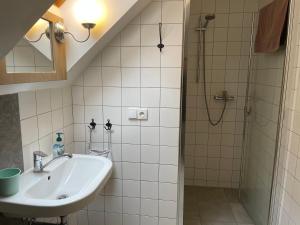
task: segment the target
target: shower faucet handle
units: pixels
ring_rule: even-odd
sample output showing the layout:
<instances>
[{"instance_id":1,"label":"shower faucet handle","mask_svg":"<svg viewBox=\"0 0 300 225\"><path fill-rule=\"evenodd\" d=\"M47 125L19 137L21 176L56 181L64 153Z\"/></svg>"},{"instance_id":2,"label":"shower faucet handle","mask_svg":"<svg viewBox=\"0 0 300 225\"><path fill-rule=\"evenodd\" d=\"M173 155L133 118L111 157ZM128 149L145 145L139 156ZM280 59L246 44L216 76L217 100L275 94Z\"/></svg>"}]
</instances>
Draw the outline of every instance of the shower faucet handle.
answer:
<instances>
[{"instance_id":1,"label":"shower faucet handle","mask_svg":"<svg viewBox=\"0 0 300 225\"><path fill-rule=\"evenodd\" d=\"M229 96L227 91L225 89L222 93L222 95L216 95L214 96L214 100L219 101L234 101L235 97L234 99L234 96Z\"/></svg>"},{"instance_id":2,"label":"shower faucet handle","mask_svg":"<svg viewBox=\"0 0 300 225\"><path fill-rule=\"evenodd\" d=\"M226 101L224 100L229 101L234 101L234 96L230 96L226 97L222 96L214 96L214 100L219 101Z\"/></svg>"}]
</instances>

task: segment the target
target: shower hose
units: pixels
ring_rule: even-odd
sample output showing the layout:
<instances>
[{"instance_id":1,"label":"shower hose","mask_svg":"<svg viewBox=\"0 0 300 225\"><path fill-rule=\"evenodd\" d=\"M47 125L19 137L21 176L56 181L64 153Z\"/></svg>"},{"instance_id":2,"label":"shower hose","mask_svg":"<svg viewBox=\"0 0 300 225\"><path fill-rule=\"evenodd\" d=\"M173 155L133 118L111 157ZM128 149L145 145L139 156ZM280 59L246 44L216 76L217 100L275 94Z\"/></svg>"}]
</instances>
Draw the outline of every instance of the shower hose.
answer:
<instances>
[{"instance_id":1,"label":"shower hose","mask_svg":"<svg viewBox=\"0 0 300 225\"><path fill-rule=\"evenodd\" d=\"M206 55L205 46L206 42L205 39L206 29L202 29L204 30L201 30L202 36L202 51L203 55L202 57L203 63L202 67L203 71L203 78L204 86L203 91L204 89L204 95L206 110L209 122L212 126L216 126L221 122L225 112L227 105L227 97L225 93L226 92L223 92L224 102L224 104L221 115L220 116L216 122L215 122L212 120L209 108L207 96L206 77L206 64L205 66L206 60ZM200 56L201 48L201 35L199 31L199 49L198 53ZM198 62L198 77L200 73L200 68L201 64L200 59ZM198 57L201 58L201 57L202 56Z\"/></svg>"}]
</instances>

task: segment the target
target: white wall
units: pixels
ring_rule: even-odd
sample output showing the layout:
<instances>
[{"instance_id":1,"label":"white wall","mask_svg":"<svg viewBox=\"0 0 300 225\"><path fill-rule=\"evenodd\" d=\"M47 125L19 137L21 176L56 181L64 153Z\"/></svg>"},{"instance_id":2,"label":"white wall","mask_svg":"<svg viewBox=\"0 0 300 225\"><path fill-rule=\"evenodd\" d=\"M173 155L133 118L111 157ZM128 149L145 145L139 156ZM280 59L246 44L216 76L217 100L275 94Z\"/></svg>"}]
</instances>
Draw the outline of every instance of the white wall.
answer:
<instances>
[{"instance_id":1,"label":"white wall","mask_svg":"<svg viewBox=\"0 0 300 225\"><path fill-rule=\"evenodd\" d=\"M177 216L177 184L179 129L180 95L182 36L183 6L183 1L154 1L123 30L94 60L73 85L72 89L73 97L74 132L75 152L86 153L89 139L87 126L92 117L98 125L94 135L95 147L103 149L107 142L107 135L102 127L108 117L113 124L113 135L112 133L114 170L112 178L96 201L78 214L78 224L85 224L89 221L99 222L103 224L128 224L132 225L141 224L176 224ZM143 107L149 109L149 119L145 121L132 121L127 119L127 111L128 107ZM158 25L162 20L163 26L163 40L165 47L162 54L156 46L159 42Z\"/></svg>"},{"instance_id":2,"label":"white wall","mask_svg":"<svg viewBox=\"0 0 300 225\"><path fill-rule=\"evenodd\" d=\"M49 89L24 92L19 92L19 106L21 125L21 130L23 151L24 169L26 170L33 167L33 151L42 151L49 155L52 155L52 146L55 142L56 132L63 132L64 136L65 152L72 152L73 148L73 125L71 87L67 87L65 88Z\"/></svg>"}]
</instances>

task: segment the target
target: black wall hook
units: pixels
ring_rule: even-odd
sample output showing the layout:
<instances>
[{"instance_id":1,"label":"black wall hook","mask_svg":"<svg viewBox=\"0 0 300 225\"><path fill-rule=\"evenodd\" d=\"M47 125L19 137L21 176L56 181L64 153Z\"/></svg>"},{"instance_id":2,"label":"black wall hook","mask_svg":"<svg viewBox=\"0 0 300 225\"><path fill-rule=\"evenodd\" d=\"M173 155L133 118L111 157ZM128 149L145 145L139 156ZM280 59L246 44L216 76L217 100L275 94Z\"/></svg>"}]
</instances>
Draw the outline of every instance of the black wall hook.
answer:
<instances>
[{"instance_id":1,"label":"black wall hook","mask_svg":"<svg viewBox=\"0 0 300 225\"><path fill-rule=\"evenodd\" d=\"M164 44L162 42L162 23L159 23L159 34L160 42L157 46L160 50L160 52L162 52L162 48L164 48Z\"/></svg>"},{"instance_id":2,"label":"black wall hook","mask_svg":"<svg viewBox=\"0 0 300 225\"><path fill-rule=\"evenodd\" d=\"M94 130L96 126L96 124L93 118L92 121L90 124L90 126L87 126L91 129Z\"/></svg>"},{"instance_id":3,"label":"black wall hook","mask_svg":"<svg viewBox=\"0 0 300 225\"><path fill-rule=\"evenodd\" d=\"M107 123L105 124L104 129L110 131L112 127L112 125L109 118L108 120L107 118Z\"/></svg>"}]
</instances>

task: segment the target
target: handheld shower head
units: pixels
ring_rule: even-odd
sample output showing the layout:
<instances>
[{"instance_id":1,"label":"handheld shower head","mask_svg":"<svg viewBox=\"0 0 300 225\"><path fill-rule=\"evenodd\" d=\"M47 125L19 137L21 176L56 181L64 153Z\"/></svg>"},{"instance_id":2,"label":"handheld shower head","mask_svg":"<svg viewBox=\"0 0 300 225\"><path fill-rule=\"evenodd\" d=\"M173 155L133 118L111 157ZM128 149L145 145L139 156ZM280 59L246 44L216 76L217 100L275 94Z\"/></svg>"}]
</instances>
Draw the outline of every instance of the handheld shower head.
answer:
<instances>
[{"instance_id":1,"label":"handheld shower head","mask_svg":"<svg viewBox=\"0 0 300 225\"><path fill-rule=\"evenodd\" d=\"M202 18L200 15L199 19L199 23L200 27L195 29L197 30L195 31L200 31L205 32L208 26L209 22L215 19L215 14L208 14L204 17L205 19L205 20L204 24L201 18Z\"/></svg>"},{"instance_id":2,"label":"handheld shower head","mask_svg":"<svg viewBox=\"0 0 300 225\"><path fill-rule=\"evenodd\" d=\"M215 18L215 14L207 14L205 17L205 18L207 21L212 20L216 19Z\"/></svg>"},{"instance_id":3,"label":"handheld shower head","mask_svg":"<svg viewBox=\"0 0 300 225\"><path fill-rule=\"evenodd\" d=\"M205 22L202 27L204 28L208 28L207 27L210 21L215 19L215 14L207 14L205 17Z\"/></svg>"}]
</instances>

